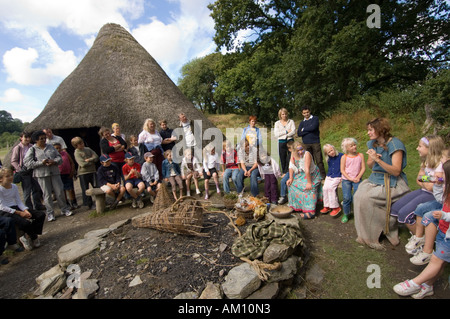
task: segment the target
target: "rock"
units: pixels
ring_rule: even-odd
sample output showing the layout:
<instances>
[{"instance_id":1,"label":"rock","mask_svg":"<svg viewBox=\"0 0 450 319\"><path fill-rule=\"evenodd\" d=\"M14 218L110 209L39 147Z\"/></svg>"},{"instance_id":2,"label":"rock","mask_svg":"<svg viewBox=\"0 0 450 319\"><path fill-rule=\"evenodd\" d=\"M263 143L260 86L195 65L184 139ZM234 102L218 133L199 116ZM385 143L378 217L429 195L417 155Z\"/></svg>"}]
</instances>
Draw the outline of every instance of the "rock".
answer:
<instances>
[{"instance_id":1,"label":"rock","mask_svg":"<svg viewBox=\"0 0 450 319\"><path fill-rule=\"evenodd\" d=\"M181 293L174 297L174 299L197 299L198 297L197 293L195 292L183 292L185 293Z\"/></svg>"},{"instance_id":2,"label":"rock","mask_svg":"<svg viewBox=\"0 0 450 319\"><path fill-rule=\"evenodd\" d=\"M299 262L300 258L296 256L292 255L294 256L289 257L286 261L282 262L282 266L281 269L275 270L268 270L269 276L268 282L274 282L288 280L293 278L297 272L299 267Z\"/></svg>"},{"instance_id":3,"label":"rock","mask_svg":"<svg viewBox=\"0 0 450 319\"><path fill-rule=\"evenodd\" d=\"M263 257L263 261L266 263L273 263L278 261L281 262L285 261L288 257L292 255L294 248L291 247L283 244L273 243L271 243L266 249L264 252Z\"/></svg>"},{"instance_id":4,"label":"rock","mask_svg":"<svg viewBox=\"0 0 450 319\"><path fill-rule=\"evenodd\" d=\"M134 276L136 277L130 282L129 287L133 287L143 283L139 275L136 275L138 276Z\"/></svg>"},{"instance_id":5,"label":"rock","mask_svg":"<svg viewBox=\"0 0 450 319\"><path fill-rule=\"evenodd\" d=\"M205 288L199 298L200 299L222 299L223 297L223 293L220 284L216 284L212 282L208 282Z\"/></svg>"},{"instance_id":6,"label":"rock","mask_svg":"<svg viewBox=\"0 0 450 319\"><path fill-rule=\"evenodd\" d=\"M113 231L131 222L131 219L125 219L127 220L123 220L115 223L109 226L109 228L112 232Z\"/></svg>"},{"instance_id":7,"label":"rock","mask_svg":"<svg viewBox=\"0 0 450 319\"><path fill-rule=\"evenodd\" d=\"M46 272L40 275L36 280L39 286L34 293L36 295L41 295L46 297L53 296L62 289L66 286L66 277L64 272L58 264Z\"/></svg>"},{"instance_id":8,"label":"rock","mask_svg":"<svg viewBox=\"0 0 450 319\"><path fill-rule=\"evenodd\" d=\"M259 288L261 284L261 281L257 274L253 271L252 266L247 263L244 263L240 265L231 269L226 277L225 281L222 285L223 292L228 298L233 299L244 299Z\"/></svg>"},{"instance_id":9,"label":"rock","mask_svg":"<svg viewBox=\"0 0 450 319\"><path fill-rule=\"evenodd\" d=\"M72 298L73 299L88 299L92 297L99 288L97 279L87 279L85 280L81 280L80 282L80 286L77 290L77 291Z\"/></svg>"},{"instance_id":10,"label":"rock","mask_svg":"<svg viewBox=\"0 0 450 319\"><path fill-rule=\"evenodd\" d=\"M61 247L57 253L58 257L59 263L63 268L77 261L84 256L90 253L94 250L98 248L101 241L101 239L97 237L88 238L80 239L68 244Z\"/></svg>"},{"instance_id":11,"label":"rock","mask_svg":"<svg viewBox=\"0 0 450 319\"><path fill-rule=\"evenodd\" d=\"M100 238L105 237L111 232L111 229L107 228L103 229L94 230L89 232L84 235L84 238L89 238L96 237Z\"/></svg>"},{"instance_id":12,"label":"rock","mask_svg":"<svg viewBox=\"0 0 450 319\"><path fill-rule=\"evenodd\" d=\"M272 283L268 283L264 285L259 289L247 297L246 299L273 299L277 297L279 290L279 284L278 282L274 282Z\"/></svg>"}]
</instances>

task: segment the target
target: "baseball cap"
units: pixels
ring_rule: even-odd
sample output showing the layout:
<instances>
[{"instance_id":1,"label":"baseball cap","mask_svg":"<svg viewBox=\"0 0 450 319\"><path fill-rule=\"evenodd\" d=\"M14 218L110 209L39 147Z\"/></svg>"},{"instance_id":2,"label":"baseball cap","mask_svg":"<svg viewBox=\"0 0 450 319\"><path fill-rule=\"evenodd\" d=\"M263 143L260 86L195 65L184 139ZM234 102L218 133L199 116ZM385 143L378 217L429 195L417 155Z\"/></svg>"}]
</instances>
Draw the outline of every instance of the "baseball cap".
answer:
<instances>
[{"instance_id":1,"label":"baseball cap","mask_svg":"<svg viewBox=\"0 0 450 319\"><path fill-rule=\"evenodd\" d=\"M101 155L99 159L101 163L102 162L110 161L112 159L108 156L110 155L104 154L102 155Z\"/></svg>"},{"instance_id":2,"label":"baseball cap","mask_svg":"<svg viewBox=\"0 0 450 319\"><path fill-rule=\"evenodd\" d=\"M125 159L128 159L135 158L135 156L129 152L128 151L125 155Z\"/></svg>"}]
</instances>

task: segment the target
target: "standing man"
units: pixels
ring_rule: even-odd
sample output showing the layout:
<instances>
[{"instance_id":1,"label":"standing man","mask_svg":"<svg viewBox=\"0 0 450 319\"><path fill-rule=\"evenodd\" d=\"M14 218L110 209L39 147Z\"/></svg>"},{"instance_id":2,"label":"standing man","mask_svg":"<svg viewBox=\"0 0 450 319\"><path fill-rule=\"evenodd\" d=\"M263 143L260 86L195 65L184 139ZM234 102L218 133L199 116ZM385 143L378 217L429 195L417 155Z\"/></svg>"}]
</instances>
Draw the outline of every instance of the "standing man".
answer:
<instances>
[{"instance_id":1,"label":"standing man","mask_svg":"<svg viewBox=\"0 0 450 319\"><path fill-rule=\"evenodd\" d=\"M312 116L309 106L304 106L302 109L302 114L304 117L304 119L299 125L297 133L299 137L301 137L307 151L311 153L314 161L319 168L323 181L326 177L326 173L325 168L323 163L322 148L320 142L319 120L317 116Z\"/></svg>"},{"instance_id":2,"label":"standing man","mask_svg":"<svg viewBox=\"0 0 450 319\"><path fill-rule=\"evenodd\" d=\"M62 137L58 136L53 134L52 130L50 128L46 128L43 130L46 136L46 143L52 145L56 144L54 143L58 143L60 144L62 149L65 150L67 149L67 146L65 142Z\"/></svg>"},{"instance_id":3,"label":"standing man","mask_svg":"<svg viewBox=\"0 0 450 319\"><path fill-rule=\"evenodd\" d=\"M196 135L201 134L201 127L196 123L199 121L189 120L184 113L180 113L179 118L180 122L179 127L182 128L184 136L183 141L184 139L184 149L191 149L192 153L198 159L202 159L202 145L201 141L197 141ZM180 162L180 164L184 153L184 150L181 155ZM178 160L173 159L178 163ZM177 156L180 156L178 153Z\"/></svg>"}]
</instances>

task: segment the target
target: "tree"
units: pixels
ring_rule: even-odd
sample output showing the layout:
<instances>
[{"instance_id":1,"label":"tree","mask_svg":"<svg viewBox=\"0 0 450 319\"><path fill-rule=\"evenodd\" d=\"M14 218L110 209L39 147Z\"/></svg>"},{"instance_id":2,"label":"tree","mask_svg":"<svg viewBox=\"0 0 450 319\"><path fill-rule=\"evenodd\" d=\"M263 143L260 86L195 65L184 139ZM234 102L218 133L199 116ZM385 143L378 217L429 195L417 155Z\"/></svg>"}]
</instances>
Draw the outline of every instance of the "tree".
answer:
<instances>
[{"instance_id":1,"label":"tree","mask_svg":"<svg viewBox=\"0 0 450 319\"><path fill-rule=\"evenodd\" d=\"M354 95L370 94L393 86L404 87L425 79L429 71L448 66L449 54L450 7L445 0L409 1L392 0L382 1L343 0L329 1L299 0L295 1L279 0L254 1L250 0L218 0L209 6L215 21L216 34L214 38L219 50L223 48L233 52L232 63L222 76L217 92L226 92L227 100L234 95L243 108L257 112L278 106L268 106L283 103L293 109L302 104L309 104L317 111L332 109L340 102L350 100ZM381 7L381 28L370 28L367 24L367 7L374 3ZM243 33L251 35L246 39L242 37Z\"/></svg>"},{"instance_id":2,"label":"tree","mask_svg":"<svg viewBox=\"0 0 450 319\"><path fill-rule=\"evenodd\" d=\"M16 132L16 133L21 132L23 128L23 124L21 120L17 119L14 119L11 114L4 110L0 110L0 135L5 132L13 133Z\"/></svg>"},{"instance_id":3,"label":"tree","mask_svg":"<svg viewBox=\"0 0 450 319\"><path fill-rule=\"evenodd\" d=\"M181 71L182 75L178 85L180 89L201 111L211 113L213 114L218 112L223 113L226 111L226 104L224 100L217 97L215 93L218 84L217 81L217 67L218 69L220 59L222 58L220 53L214 53L202 58L198 58L191 61L183 66Z\"/></svg>"}]
</instances>

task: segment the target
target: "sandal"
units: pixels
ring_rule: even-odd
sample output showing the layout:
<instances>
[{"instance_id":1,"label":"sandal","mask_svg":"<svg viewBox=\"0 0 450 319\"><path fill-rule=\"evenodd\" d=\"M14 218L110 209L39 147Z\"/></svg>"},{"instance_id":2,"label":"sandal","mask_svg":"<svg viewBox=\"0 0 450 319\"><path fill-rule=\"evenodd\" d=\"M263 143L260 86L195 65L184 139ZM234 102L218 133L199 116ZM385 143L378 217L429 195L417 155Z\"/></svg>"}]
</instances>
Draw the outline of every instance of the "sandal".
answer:
<instances>
[{"instance_id":1,"label":"sandal","mask_svg":"<svg viewBox=\"0 0 450 319\"><path fill-rule=\"evenodd\" d=\"M306 220L307 219L311 219L315 218L315 213L305 212L307 213L300 213L300 216L301 218Z\"/></svg>"}]
</instances>

